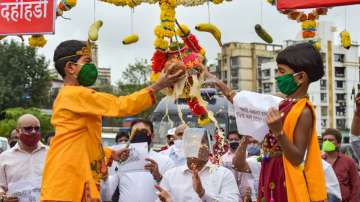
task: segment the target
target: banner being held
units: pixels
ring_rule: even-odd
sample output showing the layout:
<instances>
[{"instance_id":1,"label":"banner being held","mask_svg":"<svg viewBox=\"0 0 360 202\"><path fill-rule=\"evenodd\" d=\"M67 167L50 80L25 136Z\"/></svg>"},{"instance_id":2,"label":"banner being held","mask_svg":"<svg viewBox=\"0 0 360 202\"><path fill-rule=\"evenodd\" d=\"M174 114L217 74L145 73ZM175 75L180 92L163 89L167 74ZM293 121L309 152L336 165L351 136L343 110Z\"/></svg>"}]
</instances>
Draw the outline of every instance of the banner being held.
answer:
<instances>
[{"instance_id":1,"label":"banner being held","mask_svg":"<svg viewBox=\"0 0 360 202\"><path fill-rule=\"evenodd\" d=\"M360 0L277 0L277 7L279 10L290 9L298 9L313 8L328 7L341 6L355 4L360 4Z\"/></svg>"},{"instance_id":2,"label":"banner being held","mask_svg":"<svg viewBox=\"0 0 360 202\"><path fill-rule=\"evenodd\" d=\"M265 136L269 131L266 121L267 111L268 113L269 108L274 107L278 108L279 104L283 99L272 95L255 93L256 92L244 91L240 91L234 98L234 108L237 126L238 132L242 135L253 136L256 140L261 141L263 140Z\"/></svg>"},{"instance_id":3,"label":"banner being held","mask_svg":"<svg viewBox=\"0 0 360 202\"><path fill-rule=\"evenodd\" d=\"M0 35L7 35L30 34L49 34L54 33L55 22L56 12L55 0L0 0Z\"/></svg>"}]
</instances>

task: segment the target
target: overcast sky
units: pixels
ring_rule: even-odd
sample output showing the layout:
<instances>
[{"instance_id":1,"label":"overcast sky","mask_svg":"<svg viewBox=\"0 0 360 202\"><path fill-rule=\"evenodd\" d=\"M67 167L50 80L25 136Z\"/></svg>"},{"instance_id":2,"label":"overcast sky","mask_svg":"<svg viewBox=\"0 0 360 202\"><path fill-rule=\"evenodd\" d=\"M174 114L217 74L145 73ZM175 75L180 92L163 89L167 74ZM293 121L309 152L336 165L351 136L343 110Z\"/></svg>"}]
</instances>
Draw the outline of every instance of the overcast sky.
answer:
<instances>
[{"instance_id":1,"label":"overcast sky","mask_svg":"<svg viewBox=\"0 0 360 202\"><path fill-rule=\"evenodd\" d=\"M130 8L117 7L97 0L96 5L96 19L102 19L104 24L100 32L99 41L99 66L104 67L111 68L112 78L113 84L121 78L121 72L126 68L129 63L133 63L137 59L150 59L154 50L153 43L154 38L153 29L155 25L159 24L159 6L143 4L135 8L134 21L134 31L138 34L140 39L137 43L126 46L122 45L122 38L130 33ZM238 0L231 2L226 2L220 5L211 5L211 22L219 27L222 32L222 39L223 43L232 41L245 42L262 42L255 33L254 28L255 24L260 23L261 9L261 1L263 1L263 25L268 32L272 35L275 43L281 43L287 39L295 39L295 37L300 30L300 25L294 21L289 20L286 16L279 13L274 6L272 6L264 0ZM78 0L78 5L69 12L64 13L65 16L71 18L71 20L65 20L59 17L56 21L56 33L52 36L47 36L48 42L45 48L39 49L40 54L44 54L51 61L55 47L62 41L70 39L77 39L86 40L88 29L94 18L94 4L93 0ZM344 29L345 25L345 8L347 8L347 27L351 34L353 41L360 41L360 27L358 22L360 21L360 6L349 6L330 9L327 16L321 16L319 20L333 21L340 31ZM185 8L181 6L177 8L177 19L192 28L197 24L208 21L207 5ZM210 61L214 61L215 56L220 50L215 40L207 33L201 33L193 30L202 45L207 51L207 56Z\"/></svg>"}]
</instances>

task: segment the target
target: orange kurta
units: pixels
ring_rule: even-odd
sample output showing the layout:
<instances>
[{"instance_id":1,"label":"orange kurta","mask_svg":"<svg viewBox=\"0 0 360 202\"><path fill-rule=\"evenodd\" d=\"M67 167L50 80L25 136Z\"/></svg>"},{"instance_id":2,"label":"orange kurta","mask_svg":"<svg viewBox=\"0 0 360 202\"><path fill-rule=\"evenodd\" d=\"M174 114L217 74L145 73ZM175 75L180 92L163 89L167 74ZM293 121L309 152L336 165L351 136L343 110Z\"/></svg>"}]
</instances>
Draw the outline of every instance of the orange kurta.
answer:
<instances>
[{"instance_id":1,"label":"orange kurta","mask_svg":"<svg viewBox=\"0 0 360 202\"><path fill-rule=\"evenodd\" d=\"M302 166L296 167L291 164L283 154L283 162L285 174L287 195L288 202L301 202L320 201L324 201L327 197L324 173L322 165L321 158L320 150L317 138L315 119L316 120L315 110L313 108L311 103L306 99L301 99L294 105L289 113L286 118L284 124L283 129L285 133L288 137L291 143L293 139L295 129L297 125L298 120L301 114L306 106L310 107L313 115L314 121L313 127L311 131L312 133L310 139L305 162L303 168Z\"/></svg>"},{"instance_id":2,"label":"orange kurta","mask_svg":"<svg viewBox=\"0 0 360 202\"><path fill-rule=\"evenodd\" d=\"M52 141L47 157L42 180L41 201L53 200L56 201L65 201L80 202L83 194L85 182L89 183L92 198L100 198L99 193L96 187L102 176L102 171L106 171L104 160L105 154L111 153L101 147L101 138L102 116L120 117L138 114L147 108L153 105L155 100L152 92L146 89L139 91L128 96L116 97L109 94L97 92L91 89L80 86L65 86L60 91L53 105L53 113L51 121L55 129L56 133Z\"/></svg>"}]
</instances>

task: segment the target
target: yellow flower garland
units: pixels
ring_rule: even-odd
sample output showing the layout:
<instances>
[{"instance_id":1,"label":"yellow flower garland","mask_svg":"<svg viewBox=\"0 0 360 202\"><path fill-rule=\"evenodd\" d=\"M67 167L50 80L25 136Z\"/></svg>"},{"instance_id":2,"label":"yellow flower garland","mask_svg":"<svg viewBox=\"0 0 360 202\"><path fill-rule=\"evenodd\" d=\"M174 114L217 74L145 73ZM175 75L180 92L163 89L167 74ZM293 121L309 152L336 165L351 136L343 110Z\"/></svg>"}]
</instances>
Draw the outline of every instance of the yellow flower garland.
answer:
<instances>
[{"instance_id":1,"label":"yellow flower garland","mask_svg":"<svg viewBox=\"0 0 360 202\"><path fill-rule=\"evenodd\" d=\"M224 1L222 0L213 0L211 1L215 4L220 4Z\"/></svg>"},{"instance_id":2,"label":"yellow flower garland","mask_svg":"<svg viewBox=\"0 0 360 202\"><path fill-rule=\"evenodd\" d=\"M46 45L47 41L43 35L32 35L29 39L28 37L29 46L34 48L39 47L44 47Z\"/></svg>"},{"instance_id":3,"label":"yellow flower garland","mask_svg":"<svg viewBox=\"0 0 360 202\"><path fill-rule=\"evenodd\" d=\"M157 38L155 40L154 45L156 49L167 50L169 46L169 42L164 38L168 38L171 39L175 34L175 23L176 19L175 18L176 14L175 10L177 1L175 0L160 0L159 2L161 11L160 15L160 19L161 21L160 25L156 26L154 30L154 34L155 34Z\"/></svg>"},{"instance_id":4,"label":"yellow flower garland","mask_svg":"<svg viewBox=\"0 0 360 202\"><path fill-rule=\"evenodd\" d=\"M198 118L198 125L201 127L203 127L211 123L211 119L208 117L204 118Z\"/></svg>"},{"instance_id":5,"label":"yellow flower garland","mask_svg":"<svg viewBox=\"0 0 360 202\"><path fill-rule=\"evenodd\" d=\"M163 29L162 26L158 25L159 26L156 26L154 30L154 34L159 38L160 38L164 39L162 38L167 37L169 38L173 36L173 32L172 31Z\"/></svg>"},{"instance_id":6,"label":"yellow flower garland","mask_svg":"<svg viewBox=\"0 0 360 202\"><path fill-rule=\"evenodd\" d=\"M161 38L156 38L154 42L154 45L156 49L167 50L169 46L169 45L168 41L165 40Z\"/></svg>"}]
</instances>

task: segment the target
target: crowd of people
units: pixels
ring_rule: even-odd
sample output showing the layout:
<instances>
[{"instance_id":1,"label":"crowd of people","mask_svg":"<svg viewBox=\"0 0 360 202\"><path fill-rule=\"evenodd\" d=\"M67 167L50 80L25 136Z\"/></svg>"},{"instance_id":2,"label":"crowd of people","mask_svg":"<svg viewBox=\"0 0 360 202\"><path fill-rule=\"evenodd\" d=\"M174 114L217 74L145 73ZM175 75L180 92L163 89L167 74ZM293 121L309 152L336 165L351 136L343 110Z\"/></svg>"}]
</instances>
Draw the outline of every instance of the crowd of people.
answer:
<instances>
[{"instance_id":1,"label":"crowd of people","mask_svg":"<svg viewBox=\"0 0 360 202\"><path fill-rule=\"evenodd\" d=\"M240 134L236 131L227 131L226 136L226 149L221 155L220 163L213 161L212 137L219 134L204 134L197 139L196 157L187 155L195 148L186 147L190 128L184 123L168 131L166 145L156 152L153 148L154 137L164 134L155 134L152 122L145 119L137 119L132 122L129 133L120 132L115 138L114 147L103 148L101 142L101 116L121 117L138 114L155 103L154 93L173 85L186 76L183 64L176 62L167 63L166 71L161 75L157 82L146 88L127 96L117 97L109 94L97 92L89 88L96 80L97 70L91 59L91 53L86 43L81 41L72 40L61 43L54 52L55 67L64 80L64 85L54 102L51 122L55 129L55 135L47 137L46 144L41 143L40 120L31 114L25 114L18 119L17 126L11 133L9 141L12 148L0 154L0 201L40 202L75 201L168 202L218 201L223 202L308 202L312 201L347 202L360 202L360 186L359 167L353 159L340 152L342 134L335 128L326 129L319 137L316 132L315 111L307 96L307 91L310 84L320 79L324 74L323 62L319 53L312 45L306 43L290 46L278 54L276 61L278 65L276 79L277 85L284 99L277 108L270 108L265 118L270 131L261 143L247 134ZM143 169L134 171L125 171L121 168L131 155L131 144L143 143L148 146L146 163ZM207 72L206 76L224 95L230 102L234 101L235 92L213 75ZM351 136L360 136L360 94L355 101L356 108L352 124Z\"/></svg>"}]
</instances>

